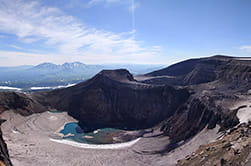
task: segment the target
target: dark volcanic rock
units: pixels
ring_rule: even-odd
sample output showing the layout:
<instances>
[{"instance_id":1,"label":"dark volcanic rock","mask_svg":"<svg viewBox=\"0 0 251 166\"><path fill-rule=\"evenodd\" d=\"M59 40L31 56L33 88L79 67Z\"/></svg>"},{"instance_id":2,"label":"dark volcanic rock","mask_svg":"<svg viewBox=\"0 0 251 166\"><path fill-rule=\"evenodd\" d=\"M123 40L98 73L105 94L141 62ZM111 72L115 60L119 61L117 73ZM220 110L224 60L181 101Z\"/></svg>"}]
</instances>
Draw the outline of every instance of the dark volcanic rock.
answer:
<instances>
[{"instance_id":1,"label":"dark volcanic rock","mask_svg":"<svg viewBox=\"0 0 251 166\"><path fill-rule=\"evenodd\" d=\"M124 82L137 81L133 78L132 74L127 71L128 70L122 69L119 69L115 70L103 70L99 73L98 74L96 77L100 76L101 77L106 77L112 80L115 80L120 82Z\"/></svg>"},{"instance_id":2,"label":"dark volcanic rock","mask_svg":"<svg viewBox=\"0 0 251 166\"><path fill-rule=\"evenodd\" d=\"M239 123L238 119L235 114L236 113L221 106L216 104L217 99L212 96L199 96L193 95L185 104L177 110L173 116L164 121L161 128L163 132L171 138L171 143L176 143L183 140L186 140L196 134L207 126L208 129L213 129L217 124L221 126L221 131L233 127Z\"/></svg>"},{"instance_id":3,"label":"dark volcanic rock","mask_svg":"<svg viewBox=\"0 0 251 166\"><path fill-rule=\"evenodd\" d=\"M22 115L29 115L33 113L43 112L46 111L45 107L44 107L34 100L28 95L22 93L14 92L0 92L0 113L7 110L14 110Z\"/></svg>"},{"instance_id":4,"label":"dark volcanic rock","mask_svg":"<svg viewBox=\"0 0 251 166\"><path fill-rule=\"evenodd\" d=\"M6 166L12 166L12 164L10 160L7 148L7 146L4 140L3 141L2 132L0 128L0 166L2 161ZM0 125L5 121L1 119L0 119Z\"/></svg>"},{"instance_id":5,"label":"dark volcanic rock","mask_svg":"<svg viewBox=\"0 0 251 166\"><path fill-rule=\"evenodd\" d=\"M149 85L136 82L131 74L126 70L107 70L101 72L90 80L73 87L65 89L57 90L43 94L46 95L43 102L50 106L59 110L66 111L72 116L79 120L82 127L86 130L92 130L96 128L106 127L127 128L134 129L149 128L174 114L176 109L186 101L190 95L188 91L184 89L176 89L167 85L157 86Z\"/></svg>"},{"instance_id":6,"label":"dark volcanic rock","mask_svg":"<svg viewBox=\"0 0 251 166\"><path fill-rule=\"evenodd\" d=\"M147 79L148 76L150 78L143 81L144 83L157 84L183 85L190 85L204 83L210 82L215 80L218 78L218 74L221 67L226 65L232 59L231 57L223 56L215 56L207 58L192 59L181 62L170 66L166 68L149 73L144 75ZM165 77L170 75L170 78Z\"/></svg>"},{"instance_id":7,"label":"dark volcanic rock","mask_svg":"<svg viewBox=\"0 0 251 166\"><path fill-rule=\"evenodd\" d=\"M228 62L225 66L221 67L218 78L219 79L221 80L229 83L230 82L236 85L236 86L241 85L250 85L251 81L251 60L245 60L247 61L241 60L234 60L234 59Z\"/></svg>"}]
</instances>

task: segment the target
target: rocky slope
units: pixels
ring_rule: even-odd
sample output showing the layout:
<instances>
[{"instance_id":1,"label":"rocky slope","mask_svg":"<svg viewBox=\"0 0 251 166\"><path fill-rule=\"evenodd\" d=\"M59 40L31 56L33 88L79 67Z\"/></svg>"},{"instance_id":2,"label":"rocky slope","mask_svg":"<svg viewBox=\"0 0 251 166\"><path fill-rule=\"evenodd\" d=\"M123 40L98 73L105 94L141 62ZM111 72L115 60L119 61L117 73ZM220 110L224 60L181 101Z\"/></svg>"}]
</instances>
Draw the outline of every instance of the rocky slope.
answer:
<instances>
[{"instance_id":1,"label":"rocky slope","mask_svg":"<svg viewBox=\"0 0 251 166\"><path fill-rule=\"evenodd\" d=\"M162 122L161 129L164 133L170 137L171 141L170 147L167 147L166 151L169 151L176 147L177 143L188 139L195 135L200 131L205 128L211 129L215 128L217 124L220 125L220 130L224 130L233 127L239 123L238 119L236 116L234 111L223 107L217 104L217 99L212 97L204 96L194 96L196 95L190 97L190 99L177 110L174 115Z\"/></svg>"},{"instance_id":2,"label":"rocky slope","mask_svg":"<svg viewBox=\"0 0 251 166\"><path fill-rule=\"evenodd\" d=\"M11 163L8 151L7 146L4 140L3 141L2 132L0 128L0 165L3 166L12 166L12 163ZM0 119L0 125L5 121Z\"/></svg>"},{"instance_id":3,"label":"rocky slope","mask_svg":"<svg viewBox=\"0 0 251 166\"><path fill-rule=\"evenodd\" d=\"M240 83L250 82L250 69L251 65L250 60L244 60L226 56L222 56L218 55L218 56L209 57L205 58L192 59L181 62L170 66L166 68L149 73L138 77L141 82L152 84L159 84L182 85L192 85L211 82L217 80L231 80L231 81L235 80Z\"/></svg>"},{"instance_id":4,"label":"rocky slope","mask_svg":"<svg viewBox=\"0 0 251 166\"><path fill-rule=\"evenodd\" d=\"M182 160L179 160L177 166L185 166L189 165L198 166L204 165L205 166L213 166L211 165L220 166L232 166L247 166L251 165L251 123L247 124L242 124L237 127L227 131L224 136L223 136L216 141L207 145L201 145L198 150L190 155L186 156L186 158Z\"/></svg>"}]
</instances>

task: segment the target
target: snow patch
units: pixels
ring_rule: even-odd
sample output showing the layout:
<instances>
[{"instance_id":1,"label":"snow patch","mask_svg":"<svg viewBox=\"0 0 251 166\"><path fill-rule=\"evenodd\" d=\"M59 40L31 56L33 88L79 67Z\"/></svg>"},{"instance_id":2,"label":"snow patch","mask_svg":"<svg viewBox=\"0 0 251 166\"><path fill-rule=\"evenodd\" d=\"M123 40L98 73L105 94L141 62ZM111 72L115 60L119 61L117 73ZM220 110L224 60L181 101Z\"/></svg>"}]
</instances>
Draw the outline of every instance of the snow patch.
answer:
<instances>
[{"instance_id":1,"label":"snow patch","mask_svg":"<svg viewBox=\"0 0 251 166\"><path fill-rule=\"evenodd\" d=\"M19 88L6 86L0 86L0 89L12 90L16 90L20 91L22 89Z\"/></svg>"},{"instance_id":2,"label":"snow patch","mask_svg":"<svg viewBox=\"0 0 251 166\"><path fill-rule=\"evenodd\" d=\"M234 59L241 60L251 60L251 58L249 57L243 57L241 58L236 58Z\"/></svg>"},{"instance_id":3,"label":"snow patch","mask_svg":"<svg viewBox=\"0 0 251 166\"><path fill-rule=\"evenodd\" d=\"M70 145L76 147L88 149L119 149L129 147L133 145L141 139L142 138L138 138L134 140L128 142L122 143L108 144L104 144L100 145L102 144L97 145L91 144L80 143L64 139L61 140L55 139L50 138L51 141L64 144Z\"/></svg>"},{"instance_id":4,"label":"snow patch","mask_svg":"<svg viewBox=\"0 0 251 166\"><path fill-rule=\"evenodd\" d=\"M251 121L251 107L249 106L246 107L241 109L237 112L237 116L241 124L242 123L249 123L247 122Z\"/></svg>"},{"instance_id":5,"label":"snow patch","mask_svg":"<svg viewBox=\"0 0 251 166\"><path fill-rule=\"evenodd\" d=\"M34 90L48 89L52 89L65 88L70 87L75 85L77 84L67 84L69 85L65 85L50 87L32 87L29 89Z\"/></svg>"},{"instance_id":6,"label":"snow patch","mask_svg":"<svg viewBox=\"0 0 251 166\"><path fill-rule=\"evenodd\" d=\"M55 116L51 116L50 115L49 120L57 120L59 118Z\"/></svg>"}]
</instances>

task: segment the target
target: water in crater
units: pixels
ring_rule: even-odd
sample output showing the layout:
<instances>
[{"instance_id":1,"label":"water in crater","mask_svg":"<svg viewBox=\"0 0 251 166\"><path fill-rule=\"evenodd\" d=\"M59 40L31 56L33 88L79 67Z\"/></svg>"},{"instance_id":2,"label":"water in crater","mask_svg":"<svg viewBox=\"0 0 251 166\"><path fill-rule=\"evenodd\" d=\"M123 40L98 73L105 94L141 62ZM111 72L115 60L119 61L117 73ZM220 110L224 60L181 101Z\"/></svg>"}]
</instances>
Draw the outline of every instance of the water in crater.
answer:
<instances>
[{"instance_id":1,"label":"water in crater","mask_svg":"<svg viewBox=\"0 0 251 166\"><path fill-rule=\"evenodd\" d=\"M105 128L96 130L92 132L85 133L79 126L77 122L72 122L65 124L64 129L59 132L64 135L63 139L65 139L75 141L80 143L97 144L108 144L119 143L129 141L138 137L138 132L132 131L128 131L111 128Z\"/></svg>"}]
</instances>

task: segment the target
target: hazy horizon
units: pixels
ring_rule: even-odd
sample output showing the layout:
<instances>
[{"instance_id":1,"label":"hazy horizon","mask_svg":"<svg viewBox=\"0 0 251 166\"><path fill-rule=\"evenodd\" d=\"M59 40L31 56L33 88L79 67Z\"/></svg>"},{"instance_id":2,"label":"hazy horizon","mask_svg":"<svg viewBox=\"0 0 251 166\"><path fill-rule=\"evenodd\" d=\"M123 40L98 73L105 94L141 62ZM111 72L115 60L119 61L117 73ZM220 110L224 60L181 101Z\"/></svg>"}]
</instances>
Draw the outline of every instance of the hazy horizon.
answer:
<instances>
[{"instance_id":1,"label":"hazy horizon","mask_svg":"<svg viewBox=\"0 0 251 166\"><path fill-rule=\"evenodd\" d=\"M108 65L112 66L115 65L113 66L118 66L122 65L121 66L125 65L132 66L130 65L146 66L168 66L172 64L159 64L143 63L139 64L141 63L99 63L101 64L97 63L86 63L78 61L74 61L68 62L68 61L66 62L59 63L49 62L44 62L33 64L28 64L14 65L10 66L12 65L7 66L9 65L0 65L0 67L12 67L29 66L36 66L47 63L58 65L62 65L66 63L81 63L85 65L91 65L110 66Z\"/></svg>"}]
</instances>

